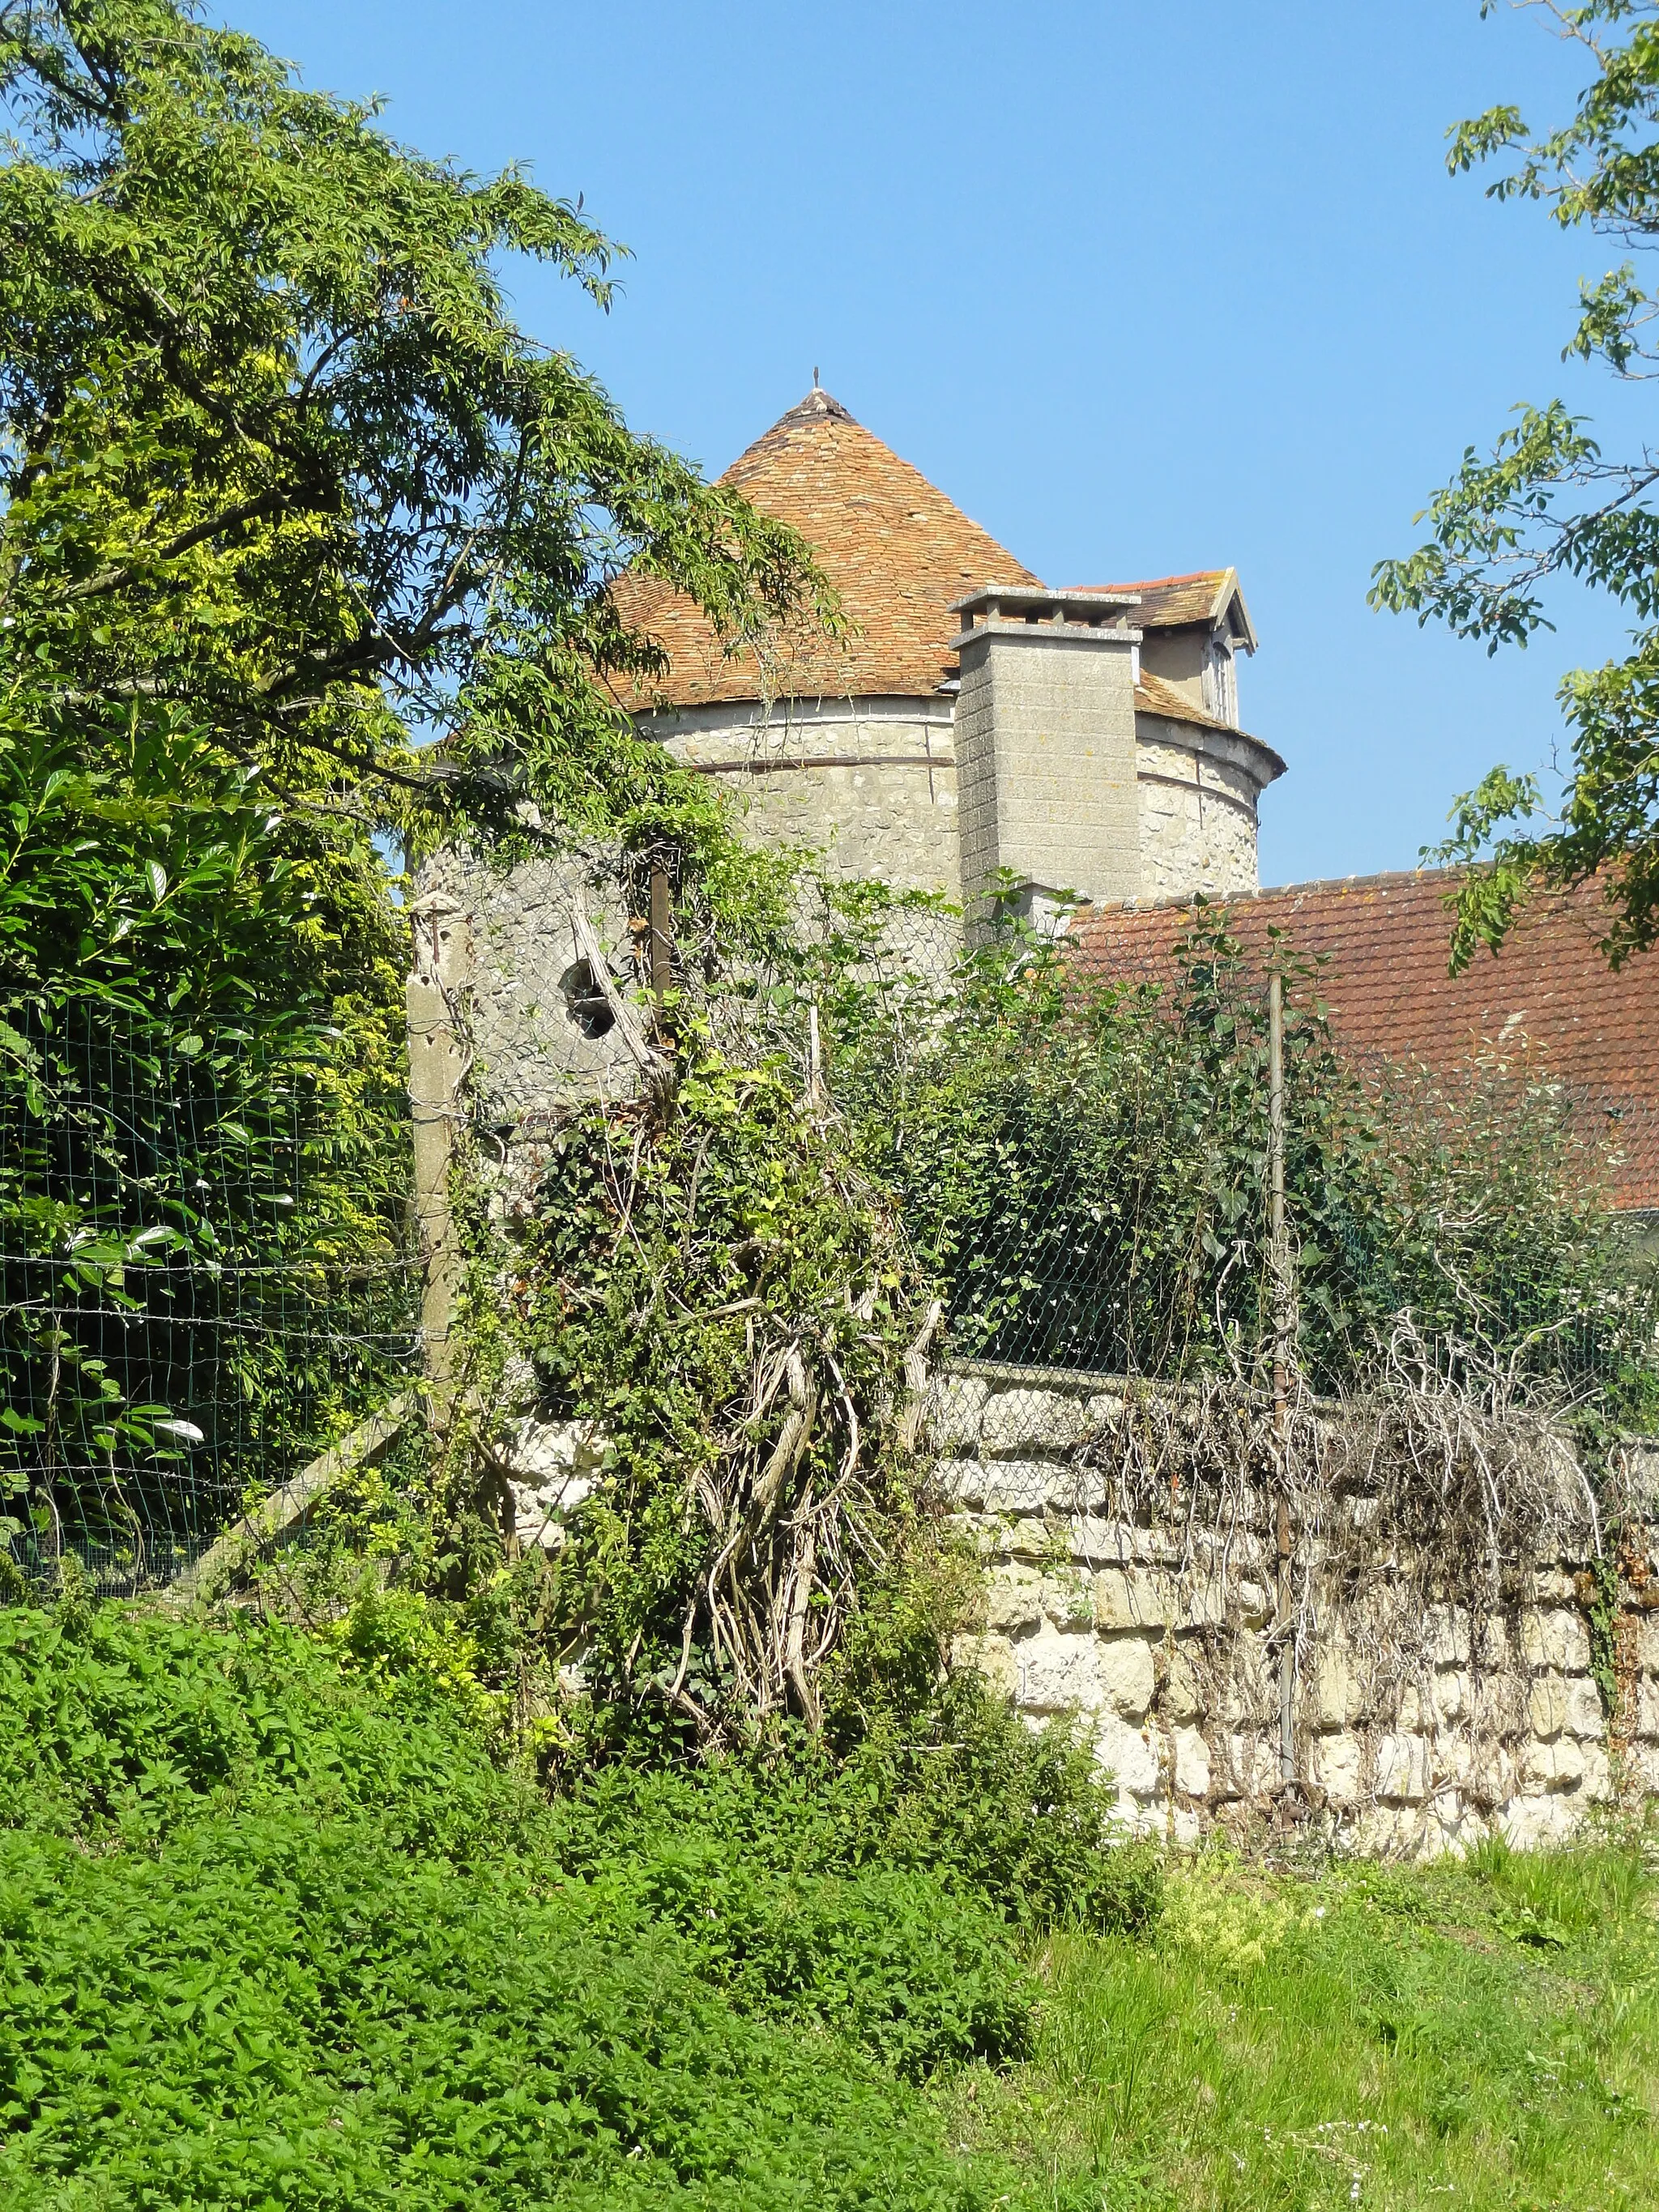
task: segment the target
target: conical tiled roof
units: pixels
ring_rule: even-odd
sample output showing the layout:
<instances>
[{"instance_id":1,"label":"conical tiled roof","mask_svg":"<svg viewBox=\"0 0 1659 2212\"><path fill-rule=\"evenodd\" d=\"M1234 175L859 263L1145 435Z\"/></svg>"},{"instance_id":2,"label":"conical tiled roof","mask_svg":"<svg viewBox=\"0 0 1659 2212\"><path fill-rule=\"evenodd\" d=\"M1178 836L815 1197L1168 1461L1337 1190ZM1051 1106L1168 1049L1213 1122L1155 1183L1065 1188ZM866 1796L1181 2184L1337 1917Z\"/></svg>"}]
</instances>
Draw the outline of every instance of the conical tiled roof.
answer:
<instances>
[{"instance_id":1,"label":"conical tiled roof","mask_svg":"<svg viewBox=\"0 0 1659 2212\"><path fill-rule=\"evenodd\" d=\"M925 696L957 672L947 645L958 627L949 604L989 583L1039 586L1040 580L916 471L854 420L846 408L817 387L736 460L721 477L764 514L793 526L808 542L840 598L854 632L841 646L808 630L779 638L765 681L752 653L726 656L709 624L692 602L652 579L626 576L614 587L620 609L629 625L655 637L670 656L671 671L647 702L678 707L774 697Z\"/></svg>"}]
</instances>

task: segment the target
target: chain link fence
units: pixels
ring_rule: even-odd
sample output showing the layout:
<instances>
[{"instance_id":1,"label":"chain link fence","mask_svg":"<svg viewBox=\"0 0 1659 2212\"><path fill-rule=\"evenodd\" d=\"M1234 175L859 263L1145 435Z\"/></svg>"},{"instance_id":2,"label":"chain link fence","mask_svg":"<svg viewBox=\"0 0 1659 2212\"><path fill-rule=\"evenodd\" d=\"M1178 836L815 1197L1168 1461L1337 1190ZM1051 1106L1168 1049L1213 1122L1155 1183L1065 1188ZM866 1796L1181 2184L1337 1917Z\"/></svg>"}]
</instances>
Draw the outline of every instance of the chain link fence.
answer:
<instances>
[{"instance_id":1,"label":"chain link fence","mask_svg":"<svg viewBox=\"0 0 1659 2212\"><path fill-rule=\"evenodd\" d=\"M0 1019L0 1502L12 1565L29 1580L48 1579L71 1553L98 1589L116 1593L168 1582L185 1570L248 1502L275 1489L419 1367L418 1281L406 1230L405 1133L381 1099L375 1127L345 1140L331 1097L329 1039L301 1039L262 1050L240 1033L161 1039L143 1016L92 1002L57 1009L10 1006Z\"/></svg>"},{"instance_id":2,"label":"chain link fence","mask_svg":"<svg viewBox=\"0 0 1659 2212\"><path fill-rule=\"evenodd\" d=\"M1334 1031L1321 1001L1320 966L1287 934L1242 943L1222 903L1151 938L1044 932L1013 911L971 930L943 899L807 877L787 913L746 939L717 929L668 854L606 872L602 859L469 895L484 921L473 949L478 1046L474 1112L504 1152L596 1101L629 1111L641 1073L616 1008L627 1000L682 1054L711 1045L732 1065L793 1065L804 1112L823 1106L877 1182L894 1194L917 1265L939 1286L948 1355L1041 1376L1058 1370L1176 1382L1202 1368L1260 1380L1287 1352L1316 1389L1346 1389L1404 1324L1457 1360L1543 1376L1572 1398L1609 1393L1626 1415L1652 1418L1654 1305L1643 1233L1612 1221L1603 1202L1606 1146L1547 1069L1495 1048L1440 1069L1358 1058ZM1281 995L1276 1130L1271 1001L1276 973ZM1274 1231L1274 1158L1284 1189L1283 1231Z\"/></svg>"},{"instance_id":3,"label":"chain link fence","mask_svg":"<svg viewBox=\"0 0 1659 2212\"><path fill-rule=\"evenodd\" d=\"M596 1109L641 1133L644 1039L681 1056L790 1069L801 1101L894 1203L916 1267L938 1290L940 1354L1040 1381L1059 1370L1176 1382L1208 1370L1259 1383L1286 1356L1316 1390L1347 1388L1403 1322L1448 1357L1505 1365L1645 1427L1656 1418L1653 1274L1639 1234L1612 1224L1598 1201L1598 1150L1548 1072L1477 1053L1453 1074L1354 1062L1322 1014L1318 968L1286 939L1246 951L1218 908L1150 952L1047 935L1012 915L970 933L944 900L811 880L747 938L721 934L670 854L613 866L580 854L481 884L453 868L435 896L467 921L468 1042L454 1105L495 1173L490 1205L556 1204L560 1124ZM274 1490L420 1371L422 1273L410 1230L407 1109L383 1098L353 1139L331 1091L330 1044L319 1037L257 1050L237 1035L165 1040L138 1015L94 1005L8 1010L0 1022L0 1504L13 1562L36 1577L72 1551L101 1588L128 1589L178 1577L252 1499ZM1273 971L1283 992L1277 1052L1269 1006ZM1274 1231L1274 1172L1284 1185L1283 1235Z\"/></svg>"},{"instance_id":4,"label":"chain link fence","mask_svg":"<svg viewBox=\"0 0 1659 2212\"><path fill-rule=\"evenodd\" d=\"M1598 1398L1646 1426L1656 1415L1654 1273L1646 1229L1608 1212L1612 1156L1605 1128L1545 1066L1495 1040L1439 1068L1356 1054L1334 1028L1321 996L1321 966L1288 933L1251 945L1234 935L1226 906L1197 909L1162 943L1045 935L1013 915L969 936L935 901L895 905L845 892L797 959L788 987L769 1008L806 1068L814 1024L827 1091L872 1168L896 1193L913 1249L941 1287L951 1354L1031 1375L1060 1369L1177 1382L1201 1368L1261 1381L1287 1356L1317 1390L1342 1390L1364 1375L1403 1326L1454 1365L1530 1376L1572 1401ZM1285 1194L1275 1231L1274 1172Z\"/></svg>"}]
</instances>

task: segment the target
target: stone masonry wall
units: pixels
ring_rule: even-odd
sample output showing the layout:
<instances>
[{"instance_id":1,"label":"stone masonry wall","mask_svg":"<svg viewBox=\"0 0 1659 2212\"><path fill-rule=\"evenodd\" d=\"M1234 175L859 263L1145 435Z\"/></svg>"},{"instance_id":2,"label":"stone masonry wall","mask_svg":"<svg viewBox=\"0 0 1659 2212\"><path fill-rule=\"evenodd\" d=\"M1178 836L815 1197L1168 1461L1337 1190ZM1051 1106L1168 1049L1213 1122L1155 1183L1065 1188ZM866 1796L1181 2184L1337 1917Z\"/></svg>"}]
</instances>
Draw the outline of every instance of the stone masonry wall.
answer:
<instances>
[{"instance_id":1,"label":"stone masonry wall","mask_svg":"<svg viewBox=\"0 0 1659 2212\"><path fill-rule=\"evenodd\" d=\"M464 962L472 1089L505 1122L568 1109L594 1097L632 1097L638 1073L617 1030L585 1018L572 990L584 969L574 924L579 913L587 920L616 978L632 988L632 943L617 885L621 855L606 848L573 848L563 854L527 860L502 870L449 848L423 863L416 886L422 897L447 900L465 919L467 945Z\"/></svg>"},{"instance_id":2,"label":"stone masonry wall","mask_svg":"<svg viewBox=\"0 0 1659 2212\"><path fill-rule=\"evenodd\" d=\"M970 903L999 869L1049 891L1072 890L1093 902L1137 896L1141 884L1133 652L1139 633L1059 623L1039 624L990 617L962 636L957 743L960 779L961 881Z\"/></svg>"},{"instance_id":3,"label":"stone masonry wall","mask_svg":"<svg viewBox=\"0 0 1659 2212\"><path fill-rule=\"evenodd\" d=\"M758 705L705 708L647 719L641 726L683 761L715 776L748 836L764 845L805 845L823 853L827 867L843 878L878 878L899 890L932 890L958 897L957 778L950 700L879 698L780 702L769 712Z\"/></svg>"},{"instance_id":4,"label":"stone masonry wall","mask_svg":"<svg viewBox=\"0 0 1659 2212\"><path fill-rule=\"evenodd\" d=\"M714 776L748 836L761 844L802 844L823 853L828 867L842 877L878 878L900 890L936 890L960 898L965 853L970 878L983 878L1007 858L1000 847L994 777L981 775L959 813L958 753L969 759L992 743L990 696L981 685L954 708L950 699L866 698L706 707L642 718L641 729L665 743L677 757ZM1257 778L1261 771L1249 741L1141 712L1134 719L1140 898L1252 891L1257 885Z\"/></svg>"},{"instance_id":5,"label":"stone masonry wall","mask_svg":"<svg viewBox=\"0 0 1659 2212\"><path fill-rule=\"evenodd\" d=\"M1322 1586L1297 1626L1292 1698L1293 1784L1282 1780L1276 1542L1268 1514L1226 1528L1194 1527L1191 1508L1177 1498L1165 1517L1126 1512L1113 1478L1114 1442L1137 1412L1126 1388L1103 1377L1054 1376L1039 1388L1010 1371L969 1364L935 1380L928 1413L931 1441L955 1522L979 1547L987 1569L983 1619L961 1648L1035 1724L1068 1710L1080 1713L1134 1826L1190 1843L1212 1826L1311 1823L1334 1842L1414 1856L1460 1846L1497 1829L1518 1844L1565 1838L1595 1808L1659 1793L1659 1572L1650 1553L1626 1540L1616 1613L1597 1612L1601 1583L1583 1559L1540 1557L1527 1565L1510 1601L1491 1612L1449 1598L1403 1625L1389 1607L1400 1563L1382 1548L1340 1587Z\"/></svg>"},{"instance_id":6,"label":"stone masonry wall","mask_svg":"<svg viewBox=\"0 0 1659 2212\"><path fill-rule=\"evenodd\" d=\"M1246 893L1257 889L1257 784L1239 744L1217 734L1145 714L1136 717L1140 862L1139 896L1143 899Z\"/></svg>"}]
</instances>

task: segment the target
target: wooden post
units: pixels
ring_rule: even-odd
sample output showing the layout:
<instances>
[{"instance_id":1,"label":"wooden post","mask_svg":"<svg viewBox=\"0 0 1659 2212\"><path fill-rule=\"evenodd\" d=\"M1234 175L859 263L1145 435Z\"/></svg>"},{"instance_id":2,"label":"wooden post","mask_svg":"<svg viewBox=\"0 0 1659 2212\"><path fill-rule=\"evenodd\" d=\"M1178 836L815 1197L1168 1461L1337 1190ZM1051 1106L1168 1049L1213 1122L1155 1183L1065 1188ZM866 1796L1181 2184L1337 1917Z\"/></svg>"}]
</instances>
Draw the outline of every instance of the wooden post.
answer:
<instances>
[{"instance_id":1,"label":"wooden post","mask_svg":"<svg viewBox=\"0 0 1659 2212\"><path fill-rule=\"evenodd\" d=\"M652 860L649 868L649 905L648 952L649 986L656 1000L659 1018L665 994L672 988L672 884L667 868L659 860Z\"/></svg>"},{"instance_id":2,"label":"wooden post","mask_svg":"<svg viewBox=\"0 0 1659 2212\"><path fill-rule=\"evenodd\" d=\"M459 1001L470 970L470 949L466 915L458 902L443 893L430 893L412 905L413 965L406 987L410 1086L414 1157L414 1207L422 1275L421 1319L424 1372L434 1394L435 1426L446 1428L458 1367L451 1326L462 1272L452 1208L450 1187L467 1057L458 1023Z\"/></svg>"},{"instance_id":3,"label":"wooden post","mask_svg":"<svg viewBox=\"0 0 1659 2212\"><path fill-rule=\"evenodd\" d=\"M1269 979L1269 1115L1268 1142L1271 1293L1273 1301L1274 1429L1279 1458L1281 1486L1284 1479L1293 1318L1285 1209L1285 1168L1284 1009L1282 975L1275 968ZM1294 1708L1295 1667L1291 1531L1288 1494L1281 1486L1276 1501L1275 1531L1278 1561L1276 1624L1279 1638L1279 1761L1281 1782L1287 1790L1295 1784Z\"/></svg>"}]
</instances>

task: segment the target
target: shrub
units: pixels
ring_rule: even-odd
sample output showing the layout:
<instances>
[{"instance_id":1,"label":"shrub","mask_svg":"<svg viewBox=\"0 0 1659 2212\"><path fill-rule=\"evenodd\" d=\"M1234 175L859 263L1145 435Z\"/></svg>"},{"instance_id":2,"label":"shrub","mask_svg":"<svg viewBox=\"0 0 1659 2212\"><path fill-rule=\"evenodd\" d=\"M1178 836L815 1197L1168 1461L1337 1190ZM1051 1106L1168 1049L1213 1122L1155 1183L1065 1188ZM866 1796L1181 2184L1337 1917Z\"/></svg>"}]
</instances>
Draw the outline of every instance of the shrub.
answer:
<instances>
[{"instance_id":1,"label":"shrub","mask_svg":"<svg viewBox=\"0 0 1659 2212\"><path fill-rule=\"evenodd\" d=\"M943 2065L1014 2059L1030 2048L1033 1986L1016 1949L1018 1855L998 1860L981 1838L953 1844L974 1770L933 1794L933 1765L900 1743L842 1764L802 1735L758 1758L686 1771L613 1766L551 1804L495 1763L473 1691L448 1681L398 1606L325 1644L273 1624L206 1625L105 1608L0 1612L0 2197L9 2207L231 2206L599 2206L978 2208L1027 2202L1006 2169L949 2154L914 2085ZM1100 1785L1071 1753L1031 1742L1004 1715L975 1753L1010 1817L1061 1810L1077 1841L1098 1829ZM1006 1726L1001 1771L986 1748Z\"/></svg>"},{"instance_id":2,"label":"shrub","mask_svg":"<svg viewBox=\"0 0 1659 2212\"><path fill-rule=\"evenodd\" d=\"M342 2207L659 2206L974 2206L995 2196L945 2154L924 2109L880 2069L825 2033L744 2017L700 1972L699 1954L667 1928L604 1929L567 1899L528 1896L518 1866L456 1871L392 1852L364 1821L319 1822L291 1808L231 1820L220 1815L175 1835L159 1855L88 1855L66 1840L12 1835L0 1840L0 2197L19 2210L69 2204Z\"/></svg>"},{"instance_id":3,"label":"shrub","mask_svg":"<svg viewBox=\"0 0 1659 2212\"><path fill-rule=\"evenodd\" d=\"M26 1826L92 1840L111 1832L133 1842L161 1838L208 1811L251 1809L300 1800L316 1815L370 1814L392 1846L460 1858L510 1849L526 1837L537 1802L526 1784L498 1770L462 1704L421 1670L348 1672L323 1645L278 1623L235 1622L223 1630L109 1607L0 1610L0 1826Z\"/></svg>"}]
</instances>

